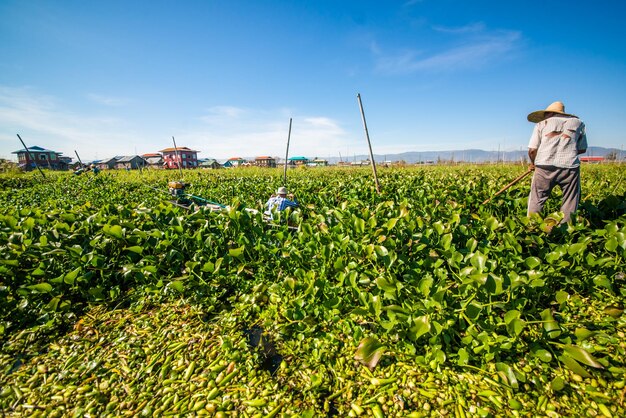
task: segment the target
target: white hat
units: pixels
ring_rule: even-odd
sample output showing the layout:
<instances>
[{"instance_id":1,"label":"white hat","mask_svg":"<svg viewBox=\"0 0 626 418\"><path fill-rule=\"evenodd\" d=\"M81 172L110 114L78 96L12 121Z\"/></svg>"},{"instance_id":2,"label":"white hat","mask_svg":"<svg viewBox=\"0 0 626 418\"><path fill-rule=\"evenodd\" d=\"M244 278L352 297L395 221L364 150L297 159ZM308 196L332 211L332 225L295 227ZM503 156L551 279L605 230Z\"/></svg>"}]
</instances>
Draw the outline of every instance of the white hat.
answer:
<instances>
[{"instance_id":1,"label":"white hat","mask_svg":"<svg viewBox=\"0 0 626 418\"><path fill-rule=\"evenodd\" d=\"M285 194L285 196L288 192L287 188L285 187L279 187L276 193L280 195L281 194Z\"/></svg>"}]
</instances>

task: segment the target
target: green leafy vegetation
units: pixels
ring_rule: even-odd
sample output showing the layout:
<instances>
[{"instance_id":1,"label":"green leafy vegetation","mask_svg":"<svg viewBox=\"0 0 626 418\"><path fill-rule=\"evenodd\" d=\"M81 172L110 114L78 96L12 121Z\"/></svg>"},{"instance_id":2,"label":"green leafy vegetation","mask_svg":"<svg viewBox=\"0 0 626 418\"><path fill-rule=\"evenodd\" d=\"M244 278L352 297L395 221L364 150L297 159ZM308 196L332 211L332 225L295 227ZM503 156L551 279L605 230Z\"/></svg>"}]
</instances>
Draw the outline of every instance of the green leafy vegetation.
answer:
<instances>
[{"instance_id":1,"label":"green leafy vegetation","mask_svg":"<svg viewBox=\"0 0 626 418\"><path fill-rule=\"evenodd\" d=\"M624 416L626 346L625 329L626 186L621 165L583 167L583 201L572 225L560 225L558 194L547 204L545 216L525 217L528 183L514 187L487 205L480 204L523 170L519 167L436 167L384 169L379 172L383 193L378 196L368 169L306 169L289 171L289 186L303 206L280 214L268 225L258 211L282 180L282 170L249 169L184 172L191 194L231 206L220 213L201 207L187 211L168 202L167 181L179 175L173 172L104 172L97 176L50 173L45 182L34 173L0 175L0 409L10 416L214 415L219 416L494 416L509 415Z\"/></svg>"}]
</instances>

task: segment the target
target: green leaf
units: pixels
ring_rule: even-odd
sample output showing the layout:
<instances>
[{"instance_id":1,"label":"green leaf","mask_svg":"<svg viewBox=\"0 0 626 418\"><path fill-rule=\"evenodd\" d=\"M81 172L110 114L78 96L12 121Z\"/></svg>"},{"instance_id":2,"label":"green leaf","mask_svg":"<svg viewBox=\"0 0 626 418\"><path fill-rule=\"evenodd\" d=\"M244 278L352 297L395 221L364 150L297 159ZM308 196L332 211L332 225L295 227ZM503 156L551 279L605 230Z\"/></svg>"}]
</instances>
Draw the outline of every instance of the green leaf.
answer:
<instances>
[{"instance_id":1,"label":"green leaf","mask_svg":"<svg viewBox=\"0 0 626 418\"><path fill-rule=\"evenodd\" d=\"M182 282L177 280L175 281L173 281L168 284L167 287L173 289L179 293L183 293L184 291L184 286Z\"/></svg>"},{"instance_id":2,"label":"green leaf","mask_svg":"<svg viewBox=\"0 0 626 418\"><path fill-rule=\"evenodd\" d=\"M539 258L535 257L527 257L524 262L528 267L530 269L534 269L540 265L541 265L541 261Z\"/></svg>"},{"instance_id":3,"label":"green leaf","mask_svg":"<svg viewBox=\"0 0 626 418\"><path fill-rule=\"evenodd\" d=\"M584 243L576 243L569 245L567 252L568 251L569 256L576 254L583 254L585 250L587 245Z\"/></svg>"},{"instance_id":4,"label":"green leaf","mask_svg":"<svg viewBox=\"0 0 626 418\"><path fill-rule=\"evenodd\" d=\"M229 255L232 257L238 258L242 257L242 256L244 252L245 246L242 246L237 248L231 249L229 249Z\"/></svg>"},{"instance_id":5,"label":"green leaf","mask_svg":"<svg viewBox=\"0 0 626 418\"><path fill-rule=\"evenodd\" d=\"M517 390L519 386L517 378L512 367L508 364L499 362L500 363L496 363L496 369L503 374L508 382L509 386Z\"/></svg>"},{"instance_id":6,"label":"green leaf","mask_svg":"<svg viewBox=\"0 0 626 418\"><path fill-rule=\"evenodd\" d=\"M129 247L126 247L125 250L138 254L142 254L143 252L143 247L139 246L133 246Z\"/></svg>"},{"instance_id":7,"label":"green leaf","mask_svg":"<svg viewBox=\"0 0 626 418\"><path fill-rule=\"evenodd\" d=\"M558 392L564 389L565 387L565 380L560 376L556 376L553 380L550 385L552 390L556 392Z\"/></svg>"},{"instance_id":8,"label":"green leaf","mask_svg":"<svg viewBox=\"0 0 626 418\"><path fill-rule=\"evenodd\" d=\"M414 323L410 330L410 335L412 340L417 340L423 335L427 333L431 330L431 326L430 321L428 316L421 316L414 319L413 323Z\"/></svg>"},{"instance_id":9,"label":"green leaf","mask_svg":"<svg viewBox=\"0 0 626 418\"><path fill-rule=\"evenodd\" d=\"M457 364L463 366L463 365L467 365L469 362L469 355L465 348L460 348L462 349L459 349L457 354L458 354Z\"/></svg>"},{"instance_id":10,"label":"green leaf","mask_svg":"<svg viewBox=\"0 0 626 418\"><path fill-rule=\"evenodd\" d=\"M384 351L385 347L374 337L366 337L360 341L355 354L354 358L362 364L372 370L376 367Z\"/></svg>"},{"instance_id":11,"label":"green leaf","mask_svg":"<svg viewBox=\"0 0 626 418\"><path fill-rule=\"evenodd\" d=\"M100 287L93 287L95 288L90 288L88 291L88 293L96 299L99 300L101 300L105 298L103 293L103 289Z\"/></svg>"},{"instance_id":12,"label":"green leaf","mask_svg":"<svg viewBox=\"0 0 626 418\"><path fill-rule=\"evenodd\" d=\"M559 360L568 368L573 372L583 377L592 377L578 362L568 355L564 354L564 355L559 356Z\"/></svg>"},{"instance_id":13,"label":"green leaf","mask_svg":"<svg viewBox=\"0 0 626 418\"><path fill-rule=\"evenodd\" d=\"M512 322L507 325L507 330L511 335L515 336L519 336L523 330L526 324L525 320L519 319L514 319Z\"/></svg>"},{"instance_id":14,"label":"green leaf","mask_svg":"<svg viewBox=\"0 0 626 418\"><path fill-rule=\"evenodd\" d=\"M357 233L364 233L365 229L365 220L360 218L355 218L354 223L354 228Z\"/></svg>"},{"instance_id":15,"label":"green leaf","mask_svg":"<svg viewBox=\"0 0 626 418\"><path fill-rule=\"evenodd\" d=\"M123 230L121 226L119 225L113 225L105 224L103 227L103 231L108 235L112 236L119 239L123 239Z\"/></svg>"},{"instance_id":16,"label":"green leaf","mask_svg":"<svg viewBox=\"0 0 626 418\"><path fill-rule=\"evenodd\" d=\"M544 349L538 349L533 352L533 355L542 361L542 362L547 363L551 362L552 358L552 354L548 351Z\"/></svg>"},{"instance_id":17,"label":"green leaf","mask_svg":"<svg viewBox=\"0 0 626 418\"><path fill-rule=\"evenodd\" d=\"M34 285L27 286L28 289L35 293L49 293L51 292L53 288L50 284L46 282L42 282Z\"/></svg>"},{"instance_id":18,"label":"green leaf","mask_svg":"<svg viewBox=\"0 0 626 418\"><path fill-rule=\"evenodd\" d=\"M426 276L419 281L418 286L418 287L420 291L424 297L428 297L430 293L431 288L434 281L432 277L430 276Z\"/></svg>"},{"instance_id":19,"label":"green leaf","mask_svg":"<svg viewBox=\"0 0 626 418\"><path fill-rule=\"evenodd\" d=\"M555 299L558 304L562 304L566 302L569 298L569 294L567 292L560 290L556 292Z\"/></svg>"},{"instance_id":20,"label":"green leaf","mask_svg":"<svg viewBox=\"0 0 626 418\"><path fill-rule=\"evenodd\" d=\"M479 252L477 252L470 258L470 262L481 274L483 270L484 270L487 258L486 256Z\"/></svg>"},{"instance_id":21,"label":"green leaf","mask_svg":"<svg viewBox=\"0 0 626 418\"><path fill-rule=\"evenodd\" d=\"M541 312L541 316L543 323L543 327L545 331L549 338L555 338L561 335L561 329L558 323L555 321L550 309L546 309Z\"/></svg>"},{"instance_id":22,"label":"green leaf","mask_svg":"<svg viewBox=\"0 0 626 418\"><path fill-rule=\"evenodd\" d=\"M448 250L450 248L452 241L452 234L448 233L448 234L443 235L441 239L441 243L442 247L444 250Z\"/></svg>"},{"instance_id":23,"label":"green leaf","mask_svg":"<svg viewBox=\"0 0 626 418\"><path fill-rule=\"evenodd\" d=\"M576 328L574 333L578 341L583 341L597 334L597 332L591 331L585 328L581 327L577 328Z\"/></svg>"},{"instance_id":24,"label":"green leaf","mask_svg":"<svg viewBox=\"0 0 626 418\"><path fill-rule=\"evenodd\" d=\"M488 228L492 231L494 231L499 227L499 223L496 217L491 216L493 217L488 218L485 223Z\"/></svg>"},{"instance_id":25,"label":"green leaf","mask_svg":"<svg viewBox=\"0 0 626 418\"><path fill-rule=\"evenodd\" d=\"M46 310L53 312L54 312L57 310L60 300L59 296L52 298L46 307Z\"/></svg>"},{"instance_id":26,"label":"green leaf","mask_svg":"<svg viewBox=\"0 0 626 418\"><path fill-rule=\"evenodd\" d=\"M608 251L615 252L618 247L618 242L616 238L617 237L611 237L610 239L606 241L605 246L605 247Z\"/></svg>"},{"instance_id":27,"label":"green leaf","mask_svg":"<svg viewBox=\"0 0 626 418\"><path fill-rule=\"evenodd\" d=\"M80 267L75 269L69 273L65 275L63 280L66 284L73 285L81 269Z\"/></svg>"},{"instance_id":28,"label":"green leaf","mask_svg":"<svg viewBox=\"0 0 626 418\"><path fill-rule=\"evenodd\" d=\"M396 285L392 283L386 279L382 277L378 277L375 281L377 287L385 292L393 293L397 290Z\"/></svg>"},{"instance_id":29,"label":"green leaf","mask_svg":"<svg viewBox=\"0 0 626 418\"><path fill-rule=\"evenodd\" d=\"M465 309L465 312L468 317L472 319L476 319L479 315L482 309L482 305L476 301L472 301Z\"/></svg>"},{"instance_id":30,"label":"green leaf","mask_svg":"<svg viewBox=\"0 0 626 418\"><path fill-rule=\"evenodd\" d=\"M565 353L574 359L579 362L595 368L603 369L604 367L588 352L584 349L580 347L570 344L566 344L563 348Z\"/></svg>"},{"instance_id":31,"label":"green leaf","mask_svg":"<svg viewBox=\"0 0 626 418\"><path fill-rule=\"evenodd\" d=\"M604 275L599 275L595 277L594 276L593 282L596 286L605 288L611 290L612 290L612 284L610 280Z\"/></svg>"},{"instance_id":32,"label":"green leaf","mask_svg":"<svg viewBox=\"0 0 626 418\"><path fill-rule=\"evenodd\" d=\"M607 307L603 309L603 312L608 315L614 318L617 318L621 316L624 310L623 308L616 306L607 306Z\"/></svg>"},{"instance_id":33,"label":"green leaf","mask_svg":"<svg viewBox=\"0 0 626 418\"><path fill-rule=\"evenodd\" d=\"M511 323L514 319L520 318L520 312L517 310L510 310L506 312L504 316L505 323L507 324Z\"/></svg>"}]
</instances>

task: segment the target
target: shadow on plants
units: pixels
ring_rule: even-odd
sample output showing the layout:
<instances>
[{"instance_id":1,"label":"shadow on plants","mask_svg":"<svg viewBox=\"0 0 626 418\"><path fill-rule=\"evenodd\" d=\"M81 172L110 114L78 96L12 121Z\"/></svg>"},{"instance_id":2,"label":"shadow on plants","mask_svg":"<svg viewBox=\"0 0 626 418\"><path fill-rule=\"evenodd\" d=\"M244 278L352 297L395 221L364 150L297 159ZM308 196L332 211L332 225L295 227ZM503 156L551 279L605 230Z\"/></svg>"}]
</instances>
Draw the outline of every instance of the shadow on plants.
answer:
<instances>
[{"instance_id":1,"label":"shadow on plants","mask_svg":"<svg viewBox=\"0 0 626 418\"><path fill-rule=\"evenodd\" d=\"M261 362L260 367L273 375L278 369L284 357L278 353L273 342L267 334L264 334L263 328L257 325L256 325L248 329L244 330L244 334L246 334L248 340L248 344L251 348L259 351L261 355Z\"/></svg>"},{"instance_id":2,"label":"shadow on plants","mask_svg":"<svg viewBox=\"0 0 626 418\"><path fill-rule=\"evenodd\" d=\"M603 199L596 205L588 201L584 201L580 203L579 208L580 212L589 220L591 224L597 227L603 227L603 221L612 221L626 214L626 194L620 195L609 195Z\"/></svg>"}]
</instances>

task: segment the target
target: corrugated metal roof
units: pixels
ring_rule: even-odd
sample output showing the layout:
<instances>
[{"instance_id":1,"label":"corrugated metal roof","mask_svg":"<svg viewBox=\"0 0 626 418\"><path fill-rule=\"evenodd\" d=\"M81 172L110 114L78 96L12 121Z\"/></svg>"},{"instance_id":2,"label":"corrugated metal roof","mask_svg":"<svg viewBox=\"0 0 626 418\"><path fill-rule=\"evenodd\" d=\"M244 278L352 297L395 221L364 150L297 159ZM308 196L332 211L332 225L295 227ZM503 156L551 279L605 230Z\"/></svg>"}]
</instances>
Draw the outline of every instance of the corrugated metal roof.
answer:
<instances>
[{"instance_id":1,"label":"corrugated metal roof","mask_svg":"<svg viewBox=\"0 0 626 418\"><path fill-rule=\"evenodd\" d=\"M32 152L49 152L59 154L58 152L42 148L43 147L35 146L31 146L33 147L28 147L28 150ZM24 153L27 152L25 148L12 152L12 154Z\"/></svg>"}]
</instances>

